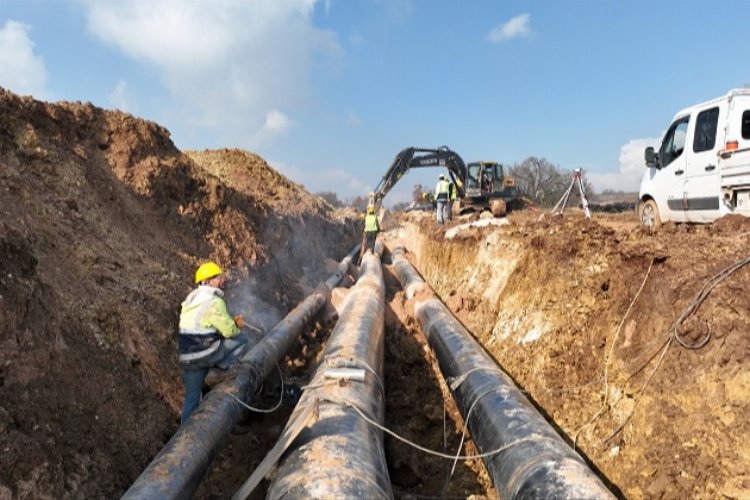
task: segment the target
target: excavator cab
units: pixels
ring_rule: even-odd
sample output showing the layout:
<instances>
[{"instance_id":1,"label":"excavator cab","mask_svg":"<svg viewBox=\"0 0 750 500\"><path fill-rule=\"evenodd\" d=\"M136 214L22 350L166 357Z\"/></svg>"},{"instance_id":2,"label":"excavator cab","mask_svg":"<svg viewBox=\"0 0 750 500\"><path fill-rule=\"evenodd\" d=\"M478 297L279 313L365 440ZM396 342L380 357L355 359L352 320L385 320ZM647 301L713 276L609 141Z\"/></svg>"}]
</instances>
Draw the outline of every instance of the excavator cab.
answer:
<instances>
[{"instance_id":1,"label":"excavator cab","mask_svg":"<svg viewBox=\"0 0 750 500\"><path fill-rule=\"evenodd\" d=\"M466 194L471 197L497 195L503 193L507 186L503 168L501 164L494 162L477 162L468 164L467 169Z\"/></svg>"}]
</instances>

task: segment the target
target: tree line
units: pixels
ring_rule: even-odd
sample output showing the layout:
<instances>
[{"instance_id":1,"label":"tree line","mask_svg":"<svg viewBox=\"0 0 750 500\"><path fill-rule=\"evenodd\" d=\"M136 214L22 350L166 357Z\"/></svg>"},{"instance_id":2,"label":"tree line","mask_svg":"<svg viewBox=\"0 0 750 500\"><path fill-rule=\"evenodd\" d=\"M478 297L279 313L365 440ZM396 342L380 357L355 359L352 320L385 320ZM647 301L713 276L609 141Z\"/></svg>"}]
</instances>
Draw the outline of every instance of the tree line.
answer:
<instances>
[{"instance_id":1,"label":"tree line","mask_svg":"<svg viewBox=\"0 0 750 500\"><path fill-rule=\"evenodd\" d=\"M574 172L553 164L545 159L532 156L527 158L521 162L509 166L507 174L514 178L519 192L540 207L553 207L561 198L565 192L570 186L574 176ZM594 195L593 185L587 180L585 170L583 176L584 189L587 196ZM577 199L579 192L575 186L571 194L572 200Z\"/></svg>"}]
</instances>

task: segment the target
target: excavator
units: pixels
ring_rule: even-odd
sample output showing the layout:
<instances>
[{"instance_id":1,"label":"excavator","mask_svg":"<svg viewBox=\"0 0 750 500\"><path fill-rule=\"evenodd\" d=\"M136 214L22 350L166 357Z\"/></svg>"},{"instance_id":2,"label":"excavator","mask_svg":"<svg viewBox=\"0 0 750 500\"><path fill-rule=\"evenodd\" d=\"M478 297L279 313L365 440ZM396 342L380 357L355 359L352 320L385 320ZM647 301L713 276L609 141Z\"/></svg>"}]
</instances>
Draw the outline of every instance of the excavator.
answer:
<instances>
[{"instance_id":1,"label":"excavator","mask_svg":"<svg viewBox=\"0 0 750 500\"><path fill-rule=\"evenodd\" d=\"M470 210L490 210L495 217L501 217L508 211L523 206L524 202L515 185L515 180L506 174L502 165L496 162L472 162L466 165L460 155L446 146L434 149L410 147L400 151L370 196L370 203L377 211L380 207L383 199L397 182L412 168L435 167L445 167L456 188L457 199L453 205L454 215Z\"/></svg>"}]
</instances>

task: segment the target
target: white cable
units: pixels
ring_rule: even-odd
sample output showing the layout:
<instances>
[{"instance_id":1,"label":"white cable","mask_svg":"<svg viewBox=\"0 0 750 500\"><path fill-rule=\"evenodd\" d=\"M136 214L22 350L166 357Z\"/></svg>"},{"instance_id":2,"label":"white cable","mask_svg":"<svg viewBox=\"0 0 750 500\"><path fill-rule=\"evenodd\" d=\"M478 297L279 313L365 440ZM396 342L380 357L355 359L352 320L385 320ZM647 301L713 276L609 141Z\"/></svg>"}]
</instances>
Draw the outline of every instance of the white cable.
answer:
<instances>
[{"instance_id":1,"label":"white cable","mask_svg":"<svg viewBox=\"0 0 750 500\"><path fill-rule=\"evenodd\" d=\"M281 386L280 397L278 403L274 407L270 409L266 409L256 408L249 405L235 396L234 394L229 393L229 396L235 400L248 410L259 413L271 413L277 410L281 405L283 401L284 387L284 380L283 375L280 368L276 365L278 371L280 376L281 382Z\"/></svg>"},{"instance_id":2,"label":"white cable","mask_svg":"<svg viewBox=\"0 0 750 500\"><path fill-rule=\"evenodd\" d=\"M450 377L446 380L451 390L455 391L468 377L471 374L478 371L483 371L496 372L502 375L506 375L503 371L495 367L484 367L480 366L471 369L457 377Z\"/></svg>"},{"instance_id":3,"label":"white cable","mask_svg":"<svg viewBox=\"0 0 750 500\"><path fill-rule=\"evenodd\" d=\"M432 450L419 445L399 435L371 419L360 409L351 403L322 398L318 401L333 403L352 408L356 412L369 424L390 435L398 440L419 450L425 453L439 457L452 460L472 460L481 459L495 455L512 447L525 442L550 440L555 441L551 438L537 435L519 439L496 449L483 453L475 455L452 455Z\"/></svg>"}]
</instances>

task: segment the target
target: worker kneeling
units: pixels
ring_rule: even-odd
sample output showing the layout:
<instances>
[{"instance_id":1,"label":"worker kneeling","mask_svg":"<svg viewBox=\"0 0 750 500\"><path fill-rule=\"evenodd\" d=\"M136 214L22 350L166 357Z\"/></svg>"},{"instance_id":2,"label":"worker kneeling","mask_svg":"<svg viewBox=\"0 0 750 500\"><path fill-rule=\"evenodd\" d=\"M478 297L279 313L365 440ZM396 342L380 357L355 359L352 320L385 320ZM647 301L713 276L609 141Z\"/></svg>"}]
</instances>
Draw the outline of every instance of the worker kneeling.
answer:
<instances>
[{"instance_id":1,"label":"worker kneeling","mask_svg":"<svg viewBox=\"0 0 750 500\"><path fill-rule=\"evenodd\" d=\"M365 243L364 250L372 252L374 251L375 244L377 235L380 230L380 228L377 216L374 212L374 207L370 206L367 209L367 214L365 218L365 227L364 231L365 237Z\"/></svg>"},{"instance_id":2,"label":"worker kneeling","mask_svg":"<svg viewBox=\"0 0 750 500\"><path fill-rule=\"evenodd\" d=\"M214 368L224 371L249 348L249 335L239 332L243 321L241 315L234 319L228 313L222 290L226 285L227 277L219 266L213 262L207 262L198 268L195 275L195 282L200 285L191 292L182 304L179 327L179 362L182 372L185 389L185 397L180 421L184 424L198 406L201 400L203 384L210 369Z\"/></svg>"}]
</instances>

